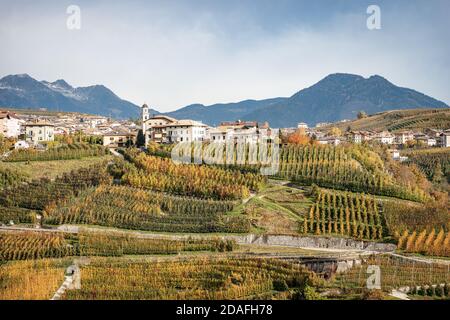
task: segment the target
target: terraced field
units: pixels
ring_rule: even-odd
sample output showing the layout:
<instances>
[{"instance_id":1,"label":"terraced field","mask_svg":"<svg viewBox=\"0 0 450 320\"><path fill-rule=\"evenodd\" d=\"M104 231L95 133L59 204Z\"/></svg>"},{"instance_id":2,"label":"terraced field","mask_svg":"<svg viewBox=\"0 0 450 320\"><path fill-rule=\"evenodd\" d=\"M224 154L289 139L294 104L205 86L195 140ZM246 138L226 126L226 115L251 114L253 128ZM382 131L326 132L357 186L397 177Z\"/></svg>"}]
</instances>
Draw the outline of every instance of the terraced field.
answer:
<instances>
[{"instance_id":1,"label":"terraced field","mask_svg":"<svg viewBox=\"0 0 450 320\"><path fill-rule=\"evenodd\" d=\"M81 290L68 291L64 299L124 299L168 299L172 300L221 299L256 299L278 297L288 298L294 294L300 295L304 293L305 284L313 279L313 274L303 267L299 265L272 259L246 258L205 258L176 261L170 260L156 262L128 260L102 259L97 258L92 260L89 265L81 269L81 276L84 282Z\"/></svg>"},{"instance_id":2,"label":"terraced field","mask_svg":"<svg viewBox=\"0 0 450 320\"><path fill-rule=\"evenodd\" d=\"M326 129L334 126L344 131L349 127L353 130L369 130L380 131L387 130L391 131L412 130L410 129L419 130L427 128L446 129L450 128L450 109L411 109L409 110L394 110L375 114L363 119L359 119L343 123L337 123L324 128Z\"/></svg>"}]
</instances>

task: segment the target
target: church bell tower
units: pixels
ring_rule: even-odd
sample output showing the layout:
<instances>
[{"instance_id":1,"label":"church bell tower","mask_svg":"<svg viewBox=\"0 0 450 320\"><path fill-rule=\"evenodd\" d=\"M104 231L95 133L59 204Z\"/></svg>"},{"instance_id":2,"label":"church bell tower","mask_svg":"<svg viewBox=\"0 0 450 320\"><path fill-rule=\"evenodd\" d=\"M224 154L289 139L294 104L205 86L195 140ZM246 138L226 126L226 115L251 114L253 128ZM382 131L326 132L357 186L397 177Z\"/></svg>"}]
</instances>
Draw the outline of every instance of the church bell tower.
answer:
<instances>
[{"instance_id":1,"label":"church bell tower","mask_svg":"<svg viewBox=\"0 0 450 320\"><path fill-rule=\"evenodd\" d=\"M147 104L144 104L142 107L142 131L145 138L145 146L147 146L148 142L148 138L146 122L150 117L149 110L149 108Z\"/></svg>"}]
</instances>

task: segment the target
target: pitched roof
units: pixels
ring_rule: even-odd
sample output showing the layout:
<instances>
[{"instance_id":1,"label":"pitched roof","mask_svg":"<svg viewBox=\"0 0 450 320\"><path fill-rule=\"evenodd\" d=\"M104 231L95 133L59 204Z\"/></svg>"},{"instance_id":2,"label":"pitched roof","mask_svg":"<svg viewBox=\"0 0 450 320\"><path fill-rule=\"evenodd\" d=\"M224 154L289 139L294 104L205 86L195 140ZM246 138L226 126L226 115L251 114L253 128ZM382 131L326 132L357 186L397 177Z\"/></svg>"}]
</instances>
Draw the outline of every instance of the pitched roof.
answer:
<instances>
[{"instance_id":1,"label":"pitched roof","mask_svg":"<svg viewBox=\"0 0 450 320\"><path fill-rule=\"evenodd\" d=\"M7 111L1 111L0 114L0 119L8 118L8 119L12 118L19 119L17 115L15 113Z\"/></svg>"},{"instance_id":2,"label":"pitched roof","mask_svg":"<svg viewBox=\"0 0 450 320\"><path fill-rule=\"evenodd\" d=\"M149 119L146 121L154 119L163 119L167 120L171 122L175 122L178 121L174 118L164 115L155 115L153 116Z\"/></svg>"},{"instance_id":3,"label":"pitched roof","mask_svg":"<svg viewBox=\"0 0 450 320\"><path fill-rule=\"evenodd\" d=\"M131 132L119 131L114 131L112 132L104 133L103 136L134 136L135 134Z\"/></svg>"},{"instance_id":4,"label":"pitched roof","mask_svg":"<svg viewBox=\"0 0 450 320\"><path fill-rule=\"evenodd\" d=\"M168 124L167 126L199 126L206 127L208 126L200 122L192 120L177 120L176 122Z\"/></svg>"},{"instance_id":5,"label":"pitched roof","mask_svg":"<svg viewBox=\"0 0 450 320\"><path fill-rule=\"evenodd\" d=\"M54 127L54 124L47 122L49 121L41 120L36 120L38 121L30 122L26 123L25 126L49 126Z\"/></svg>"}]
</instances>

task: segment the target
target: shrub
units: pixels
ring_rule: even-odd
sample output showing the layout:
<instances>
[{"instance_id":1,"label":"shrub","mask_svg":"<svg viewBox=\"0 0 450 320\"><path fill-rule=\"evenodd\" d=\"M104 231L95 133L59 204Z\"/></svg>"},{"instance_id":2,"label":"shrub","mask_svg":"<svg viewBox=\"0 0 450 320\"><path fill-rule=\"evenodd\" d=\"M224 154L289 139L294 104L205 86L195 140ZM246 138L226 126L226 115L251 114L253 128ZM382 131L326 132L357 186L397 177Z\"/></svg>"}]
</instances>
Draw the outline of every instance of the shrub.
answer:
<instances>
[{"instance_id":1,"label":"shrub","mask_svg":"<svg viewBox=\"0 0 450 320\"><path fill-rule=\"evenodd\" d=\"M435 289L435 295L439 297L444 297L444 290L442 286L441 285L437 285L437 287Z\"/></svg>"},{"instance_id":2,"label":"shrub","mask_svg":"<svg viewBox=\"0 0 450 320\"><path fill-rule=\"evenodd\" d=\"M276 279L274 280L273 281L273 286L274 290L279 291L287 291L289 288L285 280L283 279Z\"/></svg>"},{"instance_id":3,"label":"shrub","mask_svg":"<svg viewBox=\"0 0 450 320\"><path fill-rule=\"evenodd\" d=\"M434 287L430 284L429 284L426 290L426 295L430 296L434 296L435 295L434 292Z\"/></svg>"}]
</instances>

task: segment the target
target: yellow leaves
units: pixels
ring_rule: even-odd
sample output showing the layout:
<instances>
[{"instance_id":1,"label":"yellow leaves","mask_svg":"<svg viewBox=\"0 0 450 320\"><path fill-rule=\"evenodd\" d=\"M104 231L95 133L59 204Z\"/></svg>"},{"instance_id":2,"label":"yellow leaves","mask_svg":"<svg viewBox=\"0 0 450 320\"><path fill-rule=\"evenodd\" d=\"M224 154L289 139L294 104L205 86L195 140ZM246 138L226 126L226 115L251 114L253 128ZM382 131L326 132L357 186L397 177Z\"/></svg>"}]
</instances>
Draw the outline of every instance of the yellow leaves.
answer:
<instances>
[{"instance_id":1,"label":"yellow leaves","mask_svg":"<svg viewBox=\"0 0 450 320\"><path fill-rule=\"evenodd\" d=\"M255 189L259 188L264 180L264 177L248 173L244 174L238 171L232 171L214 167L182 164L178 165L174 163L169 159L150 156L140 153L132 158L134 163L143 170L125 175L123 181L133 186L164 192L193 196L203 198L226 199L241 199L249 196L249 189Z\"/></svg>"},{"instance_id":2,"label":"yellow leaves","mask_svg":"<svg viewBox=\"0 0 450 320\"><path fill-rule=\"evenodd\" d=\"M274 279L281 279L294 278L304 282L310 277L311 273L301 266L273 259L225 258L197 258L184 261L167 260L156 262L121 262L111 259L98 259L83 269L83 278L85 285L79 290L69 290L67 298L72 299L209 299L239 299L271 293L273 289L272 283Z\"/></svg>"},{"instance_id":3,"label":"yellow leaves","mask_svg":"<svg viewBox=\"0 0 450 320\"><path fill-rule=\"evenodd\" d=\"M10 260L33 259L47 257L59 257L65 255L66 251L66 242L62 234L50 234L35 232L18 232L16 233L8 233L0 235L0 257L6 260Z\"/></svg>"},{"instance_id":4,"label":"yellow leaves","mask_svg":"<svg viewBox=\"0 0 450 320\"><path fill-rule=\"evenodd\" d=\"M407 240L409 233L408 235L408 231L405 230L401 236L399 238L398 243L397 245L399 249L403 249L406 239Z\"/></svg>"},{"instance_id":5,"label":"yellow leaves","mask_svg":"<svg viewBox=\"0 0 450 320\"><path fill-rule=\"evenodd\" d=\"M414 251L414 245L416 238L416 236L417 234L415 230L408 238L406 242L406 250L412 252L410 251Z\"/></svg>"},{"instance_id":6,"label":"yellow leaves","mask_svg":"<svg viewBox=\"0 0 450 320\"><path fill-rule=\"evenodd\" d=\"M422 251L424 243L425 239L426 241L426 237L427 231L425 230L423 230L418 236L414 244L414 251L418 252Z\"/></svg>"},{"instance_id":7,"label":"yellow leaves","mask_svg":"<svg viewBox=\"0 0 450 320\"><path fill-rule=\"evenodd\" d=\"M317 195L315 204L310 208L309 215L309 231L318 235L323 234L337 234L362 239L378 240L383 238L383 231L380 214L373 198L362 194L335 191L320 189Z\"/></svg>"},{"instance_id":8,"label":"yellow leaves","mask_svg":"<svg viewBox=\"0 0 450 320\"><path fill-rule=\"evenodd\" d=\"M336 127L332 127L330 130L329 135L332 136L338 137L342 135L342 131L338 128Z\"/></svg>"},{"instance_id":9,"label":"yellow leaves","mask_svg":"<svg viewBox=\"0 0 450 320\"><path fill-rule=\"evenodd\" d=\"M0 300L31 300L35 299L44 300L50 299L64 280L64 273L65 267L57 260L41 260L37 262L33 261L19 261L11 262L0 267L0 283L2 287L0 291Z\"/></svg>"},{"instance_id":10,"label":"yellow leaves","mask_svg":"<svg viewBox=\"0 0 450 320\"><path fill-rule=\"evenodd\" d=\"M89 189L63 206L58 207L49 213L49 219L56 219L60 224L64 223L95 224L114 227L146 230L165 231L211 232L221 230L225 232L246 232L250 227L245 217L234 217L236 222L223 223L219 220L223 213L231 211L236 202L228 201L205 200L188 197L173 196L166 194L142 190L125 186L111 186L105 187L101 186L96 189Z\"/></svg>"},{"instance_id":11,"label":"yellow leaves","mask_svg":"<svg viewBox=\"0 0 450 320\"><path fill-rule=\"evenodd\" d=\"M420 253L429 255L440 256L450 256L450 232L445 233L442 228L437 235L434 229L429 232L428 234L426 230L421 231L418 235L416 231L410 234L408 231L405 231L398 240L398 248L410 252Z\"/></svg>"}]
</instances>

